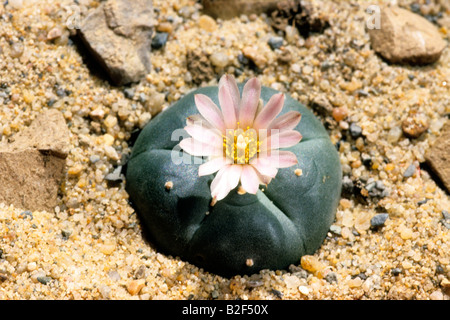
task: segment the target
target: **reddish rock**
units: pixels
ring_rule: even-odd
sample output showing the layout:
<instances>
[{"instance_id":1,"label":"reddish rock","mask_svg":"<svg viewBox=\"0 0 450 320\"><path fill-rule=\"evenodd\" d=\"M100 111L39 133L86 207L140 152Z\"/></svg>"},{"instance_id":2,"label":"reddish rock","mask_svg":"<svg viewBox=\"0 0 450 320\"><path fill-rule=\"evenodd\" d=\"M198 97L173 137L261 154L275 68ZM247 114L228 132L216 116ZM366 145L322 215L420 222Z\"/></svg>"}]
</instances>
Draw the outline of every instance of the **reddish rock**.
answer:
<instances>
[{"instance_id":1,"label":"reddish rock","mask_svg":"<svg viewBox=\"0 0 450 320\"><path fill-rule=\"evenodd\" d=\"M396 7L382 7L380 14L380 28L368 29L373 49L388 61L392 63L419 65L429 64L437 61L446 46L446 42L442 38L435 26L424 18L407 10Z\"/></svg>"},{"instance_id":2,"label":"reddish rock","mask_svg":"<svg viewBox=\"0 0 450 320\"><path fill-rule=\"evenodd\" d=\"M440 136L434 143L432 147L427 152L425 157L427 162L435 173L441 180L446 189L450 194L450 122L447 121Z\"/></svg>"}]
</instances>

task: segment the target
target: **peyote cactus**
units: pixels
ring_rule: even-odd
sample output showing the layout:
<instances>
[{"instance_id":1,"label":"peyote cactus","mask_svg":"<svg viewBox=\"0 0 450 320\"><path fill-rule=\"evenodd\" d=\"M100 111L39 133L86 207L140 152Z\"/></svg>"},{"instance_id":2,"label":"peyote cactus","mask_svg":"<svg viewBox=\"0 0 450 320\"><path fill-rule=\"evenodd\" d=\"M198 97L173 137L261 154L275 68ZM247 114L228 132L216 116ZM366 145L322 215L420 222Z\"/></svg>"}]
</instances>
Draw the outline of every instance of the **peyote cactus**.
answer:
<instances>
[{"instance_id":1,"label":"peyote cactus","mask_svg":"<svg viewBox=\"0 0 450 320\"><path fill-rule=\"evenodd\" d=\"M216 174L199 175L199 168L207 159L180 151L181 138L189 139L188 131L182 130L183 136L177 135L186 125L186 119L197 113L198 97L205 95L219 106L219 87L204 87L187 95L152 120L141 132L134 146L128 165L126 176L126 186L131 201L148 231L150 240L164 253L179 257L207 270L225 276L255 273L263 269L282 269L299 262L302 255L314 253L322 243L334 218L341 191L341 169L338 155L323 126L309 110L290 97L283 98L284 106L279 116L301 112L301 121L295 128L302 136L300 143L295 135L290 135L295 144L281 152L295 155L298 161L295 165L279 165L273 177L264 176L271 170L255 171L259 178L259 189L245 181L243 173L222 185L232 190L218 189L210 185L216 176L223 175L221 170ZM259 87L262 100L265 106L278 92L270 88ZM250 163L248 150L244 163ZM224 137L224 151L227 149ZM280 138L280 148L284 144ZM240 177L241 186L237 186ZM243 85L238 87L242 91Z\"/></svg>"}]
</instances>

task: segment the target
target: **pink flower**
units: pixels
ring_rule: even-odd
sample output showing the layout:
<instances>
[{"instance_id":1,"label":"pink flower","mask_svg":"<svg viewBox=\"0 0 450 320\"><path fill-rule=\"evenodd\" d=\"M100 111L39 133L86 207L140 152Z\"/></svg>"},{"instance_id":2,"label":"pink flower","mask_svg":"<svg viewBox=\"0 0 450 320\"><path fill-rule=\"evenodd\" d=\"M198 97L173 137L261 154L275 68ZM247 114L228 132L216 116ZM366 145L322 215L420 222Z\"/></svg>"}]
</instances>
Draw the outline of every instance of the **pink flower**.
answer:
<instances>
[{"instance_id":1,"label":"pink flower","mask_svg":"<svg viewBox=\"0 0 450 320\"><path fill-rule=\"evenodd\" d=\"M219 83L219 101L221 109L207 96L202 94L196 94L194 98L199 114L188 117L185 129L191 137L183 139L180 143L181 148L186 152L194 156L207 156L208 161L199 166L199 176L209 175L218 172L211 184L211 194L213 198L213 203L226 197L228 193L240 184L243 190L248 193L256 194L260 184L267 185L276 175L279 168L289 167L297 163L297 158L293 152L278 150L280 148L288 148L298 143L302 137L300 133L294 130L301 118L301 113L294 111L288 112L282 116L276 118L283 108L285 96L281 93L273 95L264 107L260 101L261 85L257 78L250 79L244 86L241 99L234 77L229 75L223 75Z\"/></svg>"}]
</instances>

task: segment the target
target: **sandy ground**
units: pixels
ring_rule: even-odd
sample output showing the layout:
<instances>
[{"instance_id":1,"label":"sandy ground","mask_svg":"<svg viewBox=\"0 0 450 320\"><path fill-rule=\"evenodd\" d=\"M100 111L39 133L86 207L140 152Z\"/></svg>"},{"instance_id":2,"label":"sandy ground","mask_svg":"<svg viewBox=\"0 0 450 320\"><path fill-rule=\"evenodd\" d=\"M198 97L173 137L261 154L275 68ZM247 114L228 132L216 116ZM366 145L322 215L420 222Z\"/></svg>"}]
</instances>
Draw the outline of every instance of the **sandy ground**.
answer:
<instances>
[{"instance_id":1,"label":"sandy ground","mask_svg":"<svg viewBox=\"0 0 450 320\"><path fill-rule=\"evenodd\" d=\"M279 60L282 51L272 50L266 42L276 34L263 16L244 16L225 21L218 20L207 26L200 22L202 13L193 1L155 0L156 21L171 33L164 49L154 51L152 57L153 70L141 82L131 86L135 96L125 95L124 87L114 87L95 73L91 73L76 46L68 37L63 13L71 1L29 1L18 9L0 5L0 139L6 140L27 125L45 108L56 108L62 111L70 129L72 148L67 160L67 171L61 191L60 204L51 212L31 211L31 215L21 215L24 209L0 203L0 299L349 299L449 299L450 259L450 230L441 222L444 210L450 211L450 199L425 170L417 170L410 178L403 175L408 166L424 161L424 154L439 135L450 111L450 50L446 47L438 63L424 67L405 67L387 64L371 50L369 38L365 30L367 1L336 1L320 2L321 12L330 18L331 27L306 39L294 34L283 45L292 54L287 63ZM206 56L218 52L228 57L227 66L214 68L215 77L208 84L217 84L217 79L225 72L236 74L240 82L256 75L263 84L288 93L306 105L318 97L325 97L334 109L340 108L335 117L320 115L340 153L344 174L361 185L382 180L384 197L353 194L342 197L333 226L320 249L309 259L314 267L307 268L299 261L288 270L264 271L252 276L238 276L228 279L208 273L182 260L159 253L145 240L139 220L129 202L123 183L109 185L104 176L113 171L121 156L129 155L132 132L144 126L151 117L151 110L168 107L196 86L186 68L186 53L193 48L202 48ZM424 113L430 124L429 129L417 139L408 139L401 135L401 123L413 111ZM259 55L260 71L241 65L238 56L246 46L254 46ZM382 228L376 230L370 229L370 219L378 213L388 213L389 217ZM54 26L64 30L63 36L55 41L46 41L47 34ZM349 134L348 126L354 122L362 128L362 136L354 139ZM98 1L79 1L82 15ZM450 30L443 27L439 31L447 41ZM413 1L399 1L400 6L408 7ZM346 117L339 122L334 119L343 113Z\"/></svg>"}]
</instances>

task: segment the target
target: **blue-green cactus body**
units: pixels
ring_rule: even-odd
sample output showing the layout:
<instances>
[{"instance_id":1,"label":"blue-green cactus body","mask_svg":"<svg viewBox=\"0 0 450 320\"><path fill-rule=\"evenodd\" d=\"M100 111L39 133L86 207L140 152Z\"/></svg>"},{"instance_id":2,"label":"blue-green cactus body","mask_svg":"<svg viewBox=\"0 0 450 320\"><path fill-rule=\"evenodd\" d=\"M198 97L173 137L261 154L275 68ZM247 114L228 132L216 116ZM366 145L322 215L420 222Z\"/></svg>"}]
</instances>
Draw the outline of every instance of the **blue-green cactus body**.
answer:
<instances>
[{"instance_id":1,"label":"blue-green cactus body","mask_svg":"<svg viewBox=\"0 0 450 320\"><path fill-rule=\"evenodd\" d=\"M322 243L334 218L341 191L341 169L338 155L323 126L309 110L290 97L286 97L284 108L280 115L293 110L302 113L302 119L296 128L303 136L301 142L293 147L286 149L295 153L299 162L296 166L279 170L277 175L267 187L262 185L256 195L249 194L239 195L235 189L211 208L210 184L215 175L198 177L198 169L202 159L186 155L191 163L174 164L172 156L182 154L175 148L183 137L188 137L187 133L182 137L173 133L184 127L188 116L198 113L194 101L194 93L206 94L218 105L218 87L209 87L199 89L189 94L152 120L139 135L129 161L126 176L126 187L131 201L147 229L151 241L164 253L177 256L209 271L226 276L255 273L263 269L282 269L299 262L302 255L314 253ZM276 91L263 86L261 96L265 104ZM174 184L170 190L164 186L169 180ZM298 168L302 169L302 175L298 176L293 172Z\"/></svg>"}]
</instances>

